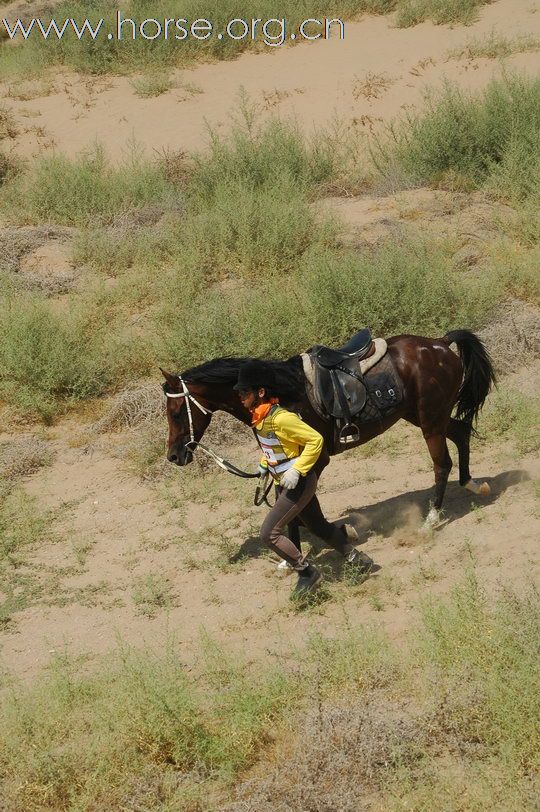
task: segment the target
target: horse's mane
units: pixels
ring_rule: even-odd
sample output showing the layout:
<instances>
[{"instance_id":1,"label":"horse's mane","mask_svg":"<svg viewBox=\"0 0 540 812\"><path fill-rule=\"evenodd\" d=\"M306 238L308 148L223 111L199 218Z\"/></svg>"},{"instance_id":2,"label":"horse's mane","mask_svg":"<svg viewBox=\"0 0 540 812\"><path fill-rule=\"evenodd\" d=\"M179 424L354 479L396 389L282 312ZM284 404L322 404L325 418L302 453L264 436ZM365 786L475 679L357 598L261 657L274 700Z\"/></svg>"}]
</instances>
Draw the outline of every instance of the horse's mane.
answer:
<instances>
[{"instance_id":1,"label":"horse's mane","mask_svg":"<svg viewBox=\"0 0 540 812\"><path fill-rule=\"evenodd\" d=\"M249 357L219 357L185 370L182 374L182 378L187 381L214 384L234 385L237 380L240 367L250 360L262 360ZM276 388L284 402L293 402L302 398L305 390L305 383L301 358L298 354L284 361L269 360L265 359L265 363L269 364L274 373L277 384Z\"/></svg>"}]
</instances>

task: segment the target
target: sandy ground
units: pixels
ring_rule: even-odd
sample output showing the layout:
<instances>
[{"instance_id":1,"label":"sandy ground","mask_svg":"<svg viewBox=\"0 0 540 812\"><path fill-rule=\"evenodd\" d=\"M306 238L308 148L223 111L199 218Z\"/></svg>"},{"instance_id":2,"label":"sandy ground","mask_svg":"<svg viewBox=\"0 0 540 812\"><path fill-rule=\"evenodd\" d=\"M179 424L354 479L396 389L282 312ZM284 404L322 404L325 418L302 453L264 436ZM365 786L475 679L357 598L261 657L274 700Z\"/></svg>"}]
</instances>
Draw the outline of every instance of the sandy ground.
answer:
<instances>
[{"instance_id":1,"label":"sandy ground","mask_svg":"<svg viewBox=\"0 0 540 812\"><path fill-rule=\"evenodd\" d=\"M348 519L359 531L361 544L381 568L360 586L349 583L336 554L329 550L317 552L331 591L329 599L313 609L298 614L288 601L293 579L281 576L261 548L256 533L265 509L251 507L252 484L241 484L232 496L224 497L230 484L225 473L210 474L195 502L180 496L180 478L194 484L197 474L194 467L175 471L165 500L163 488L132 475L117 453L123 435L110 435L91 452L71 447L77 424L56 428L56 462L27 479L26 488L37 497L39 505L59 512L57 543L46 543L27 558L31 566L40 571L44 582L56 577L51 607L42 602L13 615L13 622L0 636L2 666L26 678L36 674L58 652L92 657L114 648L119 641L158 648L167 639L174 638L188 664L198 657L202 630L248 657L286 656L312 631L337 634L347 625L379 625L397 640L416 617L420 599L446 592L474 564L488 590L503 585L520 589L538 576L537 544L540 537L540 515L533 482L540 476L540 461L530 456L518 458L510 445L484 444L474 448L472 474L491 483L492 495L483 501L458 486L454 469L445 504L447 522L431 536L418 531L432 494L431 463L419 431L401 423L376 443L371 457L357 450L333 459L321 482L321 501L330 519ZM149 618L135 596L138 586L147 575L167 585L169 606L149 608L156 614ZM539 373L530 368L513 377L517 383ZM247 447L236 452L250 457ZM249 446L255 463L256 449Z\"/></svg>"},{"instance_id":2,"label":"sandy ground","mask_svg":"<svg viewBox=\"0 0 540 812\"><path fill-rule=\"evenodd\" d=\"M188 664L198 655L201 629L251 658L285 656L313 630L339 634L346 624L380 625L398 641L417 615L419 601L428 595L445 593L474 562L486 586L511 585L521 588L535 577L540 516L534 482L540 475L539 459L516 454L512 444L492 442L474 447L472 474L489 480L493 495L483 502L458 486L455 469L446 497L447 523L429 537L417 532L432 493L431 463L419 432L400 423L367 453L355 451L333 460L321 482L321 501L330 519L348 518L358 529L363 546L381 568L360 586L348 583L333 552L317 554L330 586L330 598L308 612L294 613L289 602L291 580L279 577L256 539L264 509L251 507L252 485L230 485L226 474L209 475L196 499L197 474L194 468L176 471L166 492L162 483L142 481L118 454L126 435L109 434L90 450L80 444L81 425L72 417L49 430L29 428L47 437L56 454L53 464L26 478L24 486L42 508L55 509L57 538L27 555L27 572L39 575L41 593L0 632L0 665L27 679L40 671L55 653L64 651L92 658L114 648L119 640L158 647L169 635L175 638ZM501 68L494 60L447 60L448 51L495 29L507 35L540 33L540 16L531 0L500 0L484 8L474 26L450 28L426 24L405 30L393 29L391 18L368 17L347 26L345 39L244 56L233 62L203 65L177 74L179 87L155 99L138 99L128 78L82 80L74 75L54 77L54 92L25 101L15 100L7 83L0 83L5 102L15 113L22 133L10 143L14 152L29 157L52 148L72 155L100 140L112 156L119 158L132 138L151 150L188 150L202 146L207 123L225 131L235 110L241 85L267 114L294 115L305 130L327 126L339 116L349 126L370 130L420 100L423 89L448 77L466 87L479 87ZM478 245L490 243L495 221L493 206L481 196L415 190L375 198L331 199L316 205L339 214L344 222L345 240L371 244L411 223L463 238L460 261L471 267L482 260ZM60 234L23 258L22 271L34 274L70 276L70 255ZM166 606L145 606L135 596L148 575L166 586ZM531 366L514 374L514 383L526 391L535 390L539 368ZM506 65L537 70L538 53L515 55ZM375 96L366 95L363 84L370 73L388 80ZM255 447L237 450L255 465ZM201 93L185 90L189 82Z\"/></svg>"},{"instance_id":3,"label":"sandy ground","mask_svg":"<svg viewBox=\"0 0 540 812\"><path fill-rule=\"evenodd\" d=\"M51 94L21 102L9 97L10 83L0 83L0 93L19 121L23 131L12 148L15 153L29 157L54 148L71 156L99 141L114 158L120 158L134 141L149 152L196 150L206 141L208 125L220 132L226 131L238 109L239 92L242 87L265 115L294 116L306 131L329 127L338 122L368 132L412 105L420 104L425 87L440 84L446 77L466 88L480 88L500 68L492 59L448 60L448 52L494 31L509 37L527 34L540 36L540 7L532 0L501 0L483 8L475 25L453 28L425 23L409 29L398 29L392 26L392 17L367 16L355 23L347 23L343 42L337 38L243 55L235 61L201 65L175 74L178 87L155 98L142 99L136 96L130 78L80 78L72 74L53 76ZM516 55L504 61L507 67L537 72L540 62L538 52ZM384 83L372 93L363 85L370 76Z\"/></svg>"}]
</instances>

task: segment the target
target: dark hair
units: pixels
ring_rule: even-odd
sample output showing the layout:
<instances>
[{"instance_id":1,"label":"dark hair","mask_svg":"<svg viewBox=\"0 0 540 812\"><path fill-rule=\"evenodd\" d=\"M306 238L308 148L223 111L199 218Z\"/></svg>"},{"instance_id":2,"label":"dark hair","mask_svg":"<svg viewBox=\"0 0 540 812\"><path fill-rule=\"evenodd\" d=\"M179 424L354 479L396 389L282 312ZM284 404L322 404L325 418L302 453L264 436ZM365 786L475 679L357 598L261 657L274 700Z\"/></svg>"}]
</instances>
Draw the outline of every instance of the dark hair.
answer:
<instances>
[{"instance_id":1,"label":"dark hair","mask_svg":"<svg viewBox=\"0 0 540 812\"><path fill-rule=\"evenodd\" d=\"M272 388L263 386L267 391L269 396L278 397L283 405L293 405L301 402L305 394L305 381L301 357L297 355L285 361L266 361L272 370L275 383ZM248 362L256 359L245 357L236 358L232 357L224 357L211 360L182 372L183 379L187 381L223 384L233 386L237 383L240 367Z\"/></svg>"}]
</instances>

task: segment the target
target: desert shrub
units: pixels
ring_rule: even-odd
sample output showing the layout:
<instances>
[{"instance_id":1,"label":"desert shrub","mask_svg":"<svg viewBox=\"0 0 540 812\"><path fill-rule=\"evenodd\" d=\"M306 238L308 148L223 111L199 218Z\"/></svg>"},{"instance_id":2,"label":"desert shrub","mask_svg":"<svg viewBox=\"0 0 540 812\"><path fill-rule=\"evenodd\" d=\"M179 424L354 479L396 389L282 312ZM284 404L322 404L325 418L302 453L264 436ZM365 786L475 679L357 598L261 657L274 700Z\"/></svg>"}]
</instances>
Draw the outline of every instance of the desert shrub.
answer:
<instances>
[{"instance_id":1,"label":"desert shrub","mask_svg":"<svg viewBox=\"0 0 540 812\"><path fill-rule=\"evenodd\" d=\"M120 213L165 201L172 207L177 205L178 192L167 180L159 164L148 161L136 150L120 164L115 166L106 158L102 149L98 147L91 152L85 153L73 160L60 155L49 156L36 161L32 169L17 176L10 184L5 184L0 201L0 206L10 220L19 223L34 223L51 222L68 225L90 225L97 220L107 222Z\"/></svg>"},{"instance_id":2,"label":"desert shrub","mask_svg":"<svg viewBox=\"0 0 540 812\"><path fill-rule=\"evenodd\" d=\"M535 809L534 777L538 762L538 724L540 705L535 687L539 675L538 640L540 605L535 591L521 597L504 590L495 607L488 602L472 572L446 600L435 599L425 604L416 641L409 638L402 653L382 640L375 681L362 681L363 642L367 637L367 672L379 654L374 636L361 629L343 639L316 641L314 661L320 651L323 666L304 675L304 689L309 699L294 740L287 739L287 763L278 757L265 764L264 772L237 786L233 801L225 807L226 812L285 812L291 808L356 810L365 808L471 810L486 812L491 809ZM292 773L288 764L297 764Z\"/></svg>"},{"instance_id":3,"label":"desert shrub","mask_svg":"<svg viewBox=\"0 0 540 812\"><path fill-rule=\"evenodd\" d=\"M88 36L79 40L69 27L61 40L51 37L46 41L40 36L30 36L23 49L7 49L0 56L4 73L37 73L48 65L63 64L81 72L93 74L114 73L129 73L139 70L150 69L156 72L167 67L182 66L209 59L231 59L250 48L262 48L260 36L254 43L247 37L241 41L213 36L204 42L189 38L180 42L161 37L152 41L144 40L139 33L134 42L131 38L131 26L124 25L124 40L108 40L104 33L94 41ZM205 4L198 0L178 0L168 3L163 0L151 3L146 0L131 0L122 8L123 18L132 18L139 23L146 19L184 18L191 22L201 18L212 20L216 32L223 32L229 20L246 17L246 9L240 0L213 0ZM301 21L307 18L320 16L349 18L364 12L385 13L393 9L395 0L337 0L323 5L317 0L307 0L300 6L291 0L279 4L272 0L259 0L248 9L250 17L265 19L286 17L288 34L297 29ZM67 17L72 17L80 24L87 16L95 27L99 18L104 18L103 32L116 32L116 14L104 0L92 0L92 3L70 0L55 7L54 16L60 24ZM43 13L44 23L49 18ZM169 37L176 33L172 28ZM10 53L17 50L23 53Z\"/></svg>"},{"instance_id":4,"label":"desert shrub","mask_svg":"<svg viewBox=\"0 0 540 812\"><path fill-rule=\"evenodd\" d=\"M440 334L457 325L475 325L484 320L500 297L500 290L496 282L450 271L450 254L442 247L418 239L408 242L387 244L372 252L332 251L316 246L304 254L294 275L282 277L277 285L261 279L253 287L217 285L209 290L192 278L164 276L162 281L168 294L156 310L156 356L181 369L216 355L249 355L284 357L299 352L316 342L338 345L362 325L369 325L376 334L386 336L403 332ZM268 312L272 312L271 331L261 326L268 324Z\"/></svg>"},{"instance_id":5,"label":"desert shrub","mask_svg":"<svg viewBox=\"0 0 540 812\"><path fill-rule=\"evenodd\" d=\"M503 589L495 606L486 599L472 571L448 598L425 601L416 638L404 640L398 649L381 635L358 628L335 640L314 636L307 649L286 660L289 671L234 662L210 640L203 640L204 664L188 674L171 644L160 654L123 648L113 656L99 661L91 674L62 658L31 686L14 684L5 692L0 712L0 775L3 782L3 800L12 811L133 808L217 808L232 811L302 808L361 809L366 797L384 809L450 809L534 808L533 776L538 768L539 741L538 652L540 608L536 591L518 595ZM248 780L232 789L239 772L258 760L265 765Z\"/></svg>"},{"instance_id":6,"label":"desert shrub","mask_svg":"<svg viewBox=\"0 0 540 812\"><path fill-rule=\"evenodd\" d=\"M524 205L518 213L515 221L505 221L504 226L505 230L524 243L530 245L530 250L525 251L519 246L503 246L494 252L494 267L497 277L507 293L522 300L528 301L536 305L540 305L540 277L538 273L538 264L540 260L540 251L536 237L539 231L538 220L538 210L534 208L533 202L529 200L529 206Z\"/></svg>"},{"instance_id":7,"label":"desert shrub","mask_svg":"<svg viewBox=\"0 0 540 812\"><path fill-rule=\"evenodd\" d=\"M426 106L421 112L410 114L395 125L375 146L374 158L383 173L401 172L413 183L438 183L451 173L462 176L477 187L491 178L506 195L522 198L532 184L536 186L539 141L538 130L540 123L540 79L514 75L492 81L483 91L475 95L467 93L449 84L445 85L441 93L431 91L426 98ZM512 172L518 168L520 172L512 179Z\"/></svg>"},{"instance_id":8,"label":"desert shrub","mask_svg":"<svg viewBox=\"0 0 540 812\"><path fill-rule=\"evenodd\" d=\"M299 259L309 246L319 243L331 243L335 233L330 223L318 223L302 192L288 179L281 177L275 182L253 187L244 182L223 184L216 189L211 204L187 217L179 227L177 246L189 239L191 252L196 256L197 267L204 272L207 279L234 274L241 277L252 277L257 274L280 275L296 266Z\"/></svg>"},{"instance_id":9,"label":"desert shrub","mask_svg":"<svg viewBox=\"0 0 540 812\"><path fill-rule=\"evenodd\" d=\"M331 178L339 167L339 159L331 139L320 136L308 142L296 125L275 119L264 125L259 125L256 110L244 96L239 99L240 115L229 137L224 139L211 131L210 152L196 157L191 186L191 199L200 208L211 203L219 189L237 184L245 184L251 187L266 187L279 181L283 178L300 191L310 191Z\"/></svg>"},{"instance_id":10,"label":"desert shrub","mask_svg":"<svg viewBox=\"0 0 540 812\"><path fill-rule=\"evenodd\" d=\"M6 182L15 176L18 172L20 168L21 162L0 148L0 188ZM0 119L0 143L2 139L1 128L8 125Z\"/></svg>"},{"instance_id":11,"label":"desert shrub","mask_svg":"<svg viewBox=\"0 0 540 812\"><path fill-rule=\"evenodd\" d=\"M76 672L71 664L59 659L53 671L30 688L19 686L3 701L0 770L4 783L3 798L14 812L42 809L113 808L123 804L150 773L162 777L162 786L168 787L165 798L157 785L142 804L151 809L160 796L162 802L180 801L184 784L203 783L211 777L231 779L237 771L251 763L283 699L286 678L278 672L253 675L230 663L222 654L218 666L209 665L201 691L171 648L160 656L123 649L91 677Z\"/></svg>"},{"instance_id":12,"label":"desert shrub","mask_svg":"<svg viewBox=\"0 0 540 812\"><path fill-rule=\"evenodd\" d=\"M113 334L106 313L94 312L88 302L74 305L66 312L59 312L47 302L38 298L10 298L0 309L0 389L2 396L23 410L36 413L45 418L51 417L62 401L74 401L101 394L118 376L129 355L128 343Z\"/></svg>"},{"instance_id":13,"label":"desert shrub","mask_svg":"<svg viewBox=\"0 0 540 812\"><path fill-rule=\"evenodd\" d=\"M142 265L149 270L157 267L174 256L178 245L174 238L179 231L178 224L175 219L159 225L147 227L143 226L134 231L130 230L86 228L76 235L73 245L73 260L75 264L83 265L109 276L116 276L130 270L135 266Z\"/></svg>"},{"instance_id":14,"label":"desert shrub","mask_svg":"<svg viewBox=\"0 0 540 812\"><path fill-rule=\"evenodd\" d=\"M521 453L536 453L540 448L540 398L528 396L512 388L507 387L499 390L491 396L482 417L480 432L488 439L495 437L508 437L512 439Z\"/></svg>"},{"instance_id":15,"label":"desert shrub","mask_svg":"<svg viewBox=\"0 0 540 812\"><path fill-rule=\"evenodd\" d=\"M361 325L367 324L379 335L408 332L430 335L441 334L455 324L477 324L485 318L499 295L494 285L450 271L449 253L445 247L414 236L401 242L387 242L374 251L334 253L319 251L305 257L300 276L301 289L307 292L299 298L311 334L337 344Z\"/></svg>"},{"instance_id":16,"label":"desert shrub","mask_svg":"<svg viewBox=\"0 0 540 812\"><path fill-rule=\"evenodd\" d=\"M18 129L12 112L8 108L3 105L0 105L0 141L7 138L14 138L18 133Z\"/></svg>"},{"instance_id":17,"label":"desert shrub","mask_svg":"<svg viewBox=\"0 0 540 812\"><path fill-rule=\"evenodd\" d=\"M399 27L407 27L416 25L421 22L429 20L437 24L460 23L468 24L474 20L480 7L492 1L490 0L400 0L397 11L396 22Z\"/></svg>"},{"instance_id":18,"label":"desert shrub","mask_svg":"<svg viewBox=\"0 0 540 812\"><path fill-rule=\"evenodd\" d=\"M525 774L538 768L540 727L536 724L540 714L540 700L534 687L539 678L540 603L538 593L533 590L521 598L509 591L503 591L495 609L491 608L474 572L471 572L462 584L454 590L450 600L426 603L423 614L423 630L420 638L424 665L436 668L436 693L443 704L440 711L444 716L441 721L465 742L478 743L485 748L484 757L497 754L503 764L508 763Z\"/></svg>"},{"instance_id":19,"label":"desert shrub","mask_svg":"<svg viewBox=\"0 0 540 812\"><path fill-rule=\"evenodd\" d=\"M34 436L22 436L0 444L0 470L2 478L6 480L14 480L20 477L33 473L43 466L50 465L54 456L49 443Z\"/></svg>"}]
</instances>

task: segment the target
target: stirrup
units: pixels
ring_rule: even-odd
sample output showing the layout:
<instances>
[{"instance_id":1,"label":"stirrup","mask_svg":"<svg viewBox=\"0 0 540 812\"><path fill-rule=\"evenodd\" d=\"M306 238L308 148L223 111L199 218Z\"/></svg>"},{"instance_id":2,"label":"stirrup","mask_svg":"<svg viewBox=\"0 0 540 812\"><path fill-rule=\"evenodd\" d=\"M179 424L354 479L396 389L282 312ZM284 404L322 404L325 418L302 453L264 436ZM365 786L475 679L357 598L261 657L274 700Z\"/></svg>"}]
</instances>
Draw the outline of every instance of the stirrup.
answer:
<instances>
[{"instance_id":1,"label":"stirrup","mask_svg":"<svg viewBox=\"0 0 540 812\"><path fill-rule=\"evenodd\" d=\"M339 434L339 443L345 445L350 443L355 442L360 440L360 432L359 428L356 424L348 423L340 429ZM346 430L350 432L346 436L345 434Z\"/></svg>"}]
</instances>

